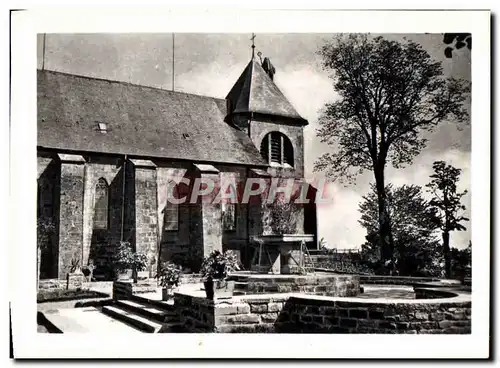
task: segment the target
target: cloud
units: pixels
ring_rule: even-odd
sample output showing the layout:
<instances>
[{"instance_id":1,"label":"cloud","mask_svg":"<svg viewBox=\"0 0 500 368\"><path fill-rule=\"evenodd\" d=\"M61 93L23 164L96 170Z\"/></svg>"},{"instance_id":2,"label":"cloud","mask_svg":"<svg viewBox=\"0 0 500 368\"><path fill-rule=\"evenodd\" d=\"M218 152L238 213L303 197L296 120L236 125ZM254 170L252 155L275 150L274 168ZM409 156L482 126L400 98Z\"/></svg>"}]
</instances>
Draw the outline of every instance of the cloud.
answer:
<instances>
[{"instance_id":1,"label":"cloud","mask_svg":"<svg viewBox=\"0 0 500 368\"><path fill-rule=\"evenodd\" d=\"M246 66L244 63L237 63L230 66L215 62L209 64L205 64L197 66L188 73L177 75L175 79L175 86L176 91L180 91L219 98L225 98L234 84L241 74Z\"/></svg>"},{"instance_id":2,"label":"cloud","mask_svg":"<svg viewBox=\"0 0 500 368\"><path fill-rule=\"evenodd\" d=\"M318 213L318 232L319 238L325 237L328 247L332 248L347 249L358 248L365 241L365 231L358 223L360 215L357 209L362 196L351 189L338 186L333 184L333 202L328 205L318 205L317 209Z\"/></svg>"}]
</instances>

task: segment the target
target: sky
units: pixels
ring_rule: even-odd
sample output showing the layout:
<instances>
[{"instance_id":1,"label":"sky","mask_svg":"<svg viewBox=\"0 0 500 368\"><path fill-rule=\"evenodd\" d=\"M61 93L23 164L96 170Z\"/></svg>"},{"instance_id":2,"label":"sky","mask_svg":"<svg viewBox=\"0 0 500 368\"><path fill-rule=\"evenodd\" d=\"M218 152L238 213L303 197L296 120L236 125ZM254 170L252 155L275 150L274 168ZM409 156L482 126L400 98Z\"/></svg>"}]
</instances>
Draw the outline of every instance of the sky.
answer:
<instances>
[{"instance_id":1,"label":"sky","mask_svg":"<svg viewBox=\"0 0 500 368\"><path fill-rule=\"evenodd\" d=\"M126 82L166 89L221 98L225 97L251 58L251 34L175 34L174 48L171 34L130 33L124 34L45 34L45 53L43 35L38 35L38 67L62 72ZM320 178L322 174L313 172L313 166L316 159L326 152L331 152L333 148L321 143L316 136L317 122L320 109L337 98L329 72L321 68L321 57L315 53L323 44L332 38L333 34L288 34L257 34L255 39L256 51L262 52L263 57L269 57L276 69L274 81L296 109L309 123L305 130L305 175L307 179ZM466 216L470 218L470 179L471 133L470 124L459 130L453 122L443 122L438 129L428 136L428 144L414 160L412 165L396 170L389 165L386 170L387 181L395 185L412 184L424 186L432 173L432 162L442 160L462 170L459 190L469 190L462 203L467 207ZM344 248L358 248L364 241L366 233L358 223L360 216L358 205L373 181L373 173L366 172L352 185L332 184L334 199L331 204L318 206L318 236L324 239L329 247ZM455 51L452 59L445 59L441 34L383 34L385 38L398 40L404 37L419 43L434 59L442 62L443 71L446 76L471 80L470 53L466 48ZM458 248L465 248L471 238L471 222L465 231L451 233L451 245Z\"/></svg>"}]
</instances>

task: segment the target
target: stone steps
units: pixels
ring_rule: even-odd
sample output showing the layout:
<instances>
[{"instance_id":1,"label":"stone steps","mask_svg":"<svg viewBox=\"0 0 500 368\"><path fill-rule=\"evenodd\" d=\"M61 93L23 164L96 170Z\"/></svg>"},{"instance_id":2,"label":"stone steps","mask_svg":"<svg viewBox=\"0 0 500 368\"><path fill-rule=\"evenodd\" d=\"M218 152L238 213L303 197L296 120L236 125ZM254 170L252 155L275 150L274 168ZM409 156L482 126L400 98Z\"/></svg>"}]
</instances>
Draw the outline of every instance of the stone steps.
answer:
<instances>
[{"instance_id":1,"label":"stone steps","mask_svg":"<svg viewBox=\"0 0 500 368\"><path fill-rule=\"evenodd\" d=\"M162 323L149 319L127 309L119 306L105 306L102 308L102 312L107 315L121 321L138 329L144 332L151 333L157 333L162 329L163 325Z\"/></svg>"},{"instance_id":2,"label":"stone steps","mask_svg":"<svg viewBox=\"0 0 500 368\"><path fill-rule=\"evenodd\" d=\"M176 315L168 311L163 310L155 307L151 305L131 300L117 300L116 306L155 321L160 323L171 322L177 322Z\"/></svg>"},{"instance_id":3,"label":"stone steps","mask_svg":"<svg viewBox=\"0 0 500 368\"><path fill-rule=\"evenodd\" d=\"M133 295L131 300L135 302L153 307L171 315L172 317L176 315L175 313L176 313L173 303L173 301L165 301L158 299L153 299L145 295Z\"/></svg>"}]
</instances>

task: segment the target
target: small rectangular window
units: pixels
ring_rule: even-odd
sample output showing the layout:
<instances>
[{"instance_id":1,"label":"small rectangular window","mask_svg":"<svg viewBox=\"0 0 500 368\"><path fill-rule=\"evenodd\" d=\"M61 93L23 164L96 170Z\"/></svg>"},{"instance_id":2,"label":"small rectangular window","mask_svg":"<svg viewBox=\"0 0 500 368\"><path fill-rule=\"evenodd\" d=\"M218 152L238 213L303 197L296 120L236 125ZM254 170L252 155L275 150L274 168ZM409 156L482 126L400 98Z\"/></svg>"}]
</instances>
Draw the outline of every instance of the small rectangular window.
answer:
<instances>
[{"instance_id":1,"label":"small rectangular window","mask_svg":"<svg viewBox=\"0 0 500 368\"><path fill-rule=\"evenodd\" d=\"M108 229L108 192L109 188L105 179L102 178L98 180L95 189L94 208L94 212L93 227L95 229Z\"/></svg>"},{"instance_id":2,"label":"small rectangular window","mask_svg":"<svg viewBox=\"0 0 500 368\"><path fill-rule=\"evenodd\" d=\"M164 230L167 231L178 231L179 215L178 204L174 204L169 202L165 207L164 214Z\"/></svg>"},{"instance_id":3,"label":"small rectangular window","mask_svg":"<svg viewBox=\"0 0 500 368\"><path fill-rule=\"evenodd\" d=\"M102 133L107 133L107 124L102 122L98 122L98 130Z\"/></svg>"},{"instance_id":4,"label":"small rectangular window","mask_svg":"<svg viewBox=\"0 0 500 368\"><path fill-rule=\"evenodd\" d=\"M222 218L223 230L228 231L234 231L236 228L236 204L232 203L222 203Z\"/></svg>"}]
</instances>

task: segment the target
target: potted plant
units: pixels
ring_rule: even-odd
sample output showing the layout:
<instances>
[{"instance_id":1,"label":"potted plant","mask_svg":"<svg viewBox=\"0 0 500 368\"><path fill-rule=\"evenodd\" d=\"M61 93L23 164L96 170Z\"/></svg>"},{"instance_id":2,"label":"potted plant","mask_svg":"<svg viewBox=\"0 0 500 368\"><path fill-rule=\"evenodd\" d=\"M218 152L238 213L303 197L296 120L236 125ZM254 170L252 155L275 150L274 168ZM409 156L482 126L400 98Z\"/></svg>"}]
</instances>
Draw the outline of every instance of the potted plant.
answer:
<instances>
[{"instance_id":1,"label":"potted plant","mask_svg":"<svg viewBox=\"0 0 500 368\"><path fill-rule=\"evenodd\" d=\"M130 243L129 242L121 241L118 245L117 250L115 254L113 263L115 272L115 276L117 280L128 280L133 279L135 284L137 281L137 272L142 271L147 267L147 256L141 253L134 252Z\"/></svg>"},{"instance_id":2,"label":"potted plant","mask_svg":"<svg viewBox=\"0 0 500 368\"><path fill-rule=\"evenodd\" d=\"M228 281L227 278L229 273L240 269L240 265L236 254L229 250L223 253L218 250L213 250L203 261L200 272L204 280L204 285L207 298L213 300L213 299L228 298L232 296L234 288L234 281Z\"/></svg>"},{"instance_id":3,"label":"potted plant","mask_svg":"<svg viewBox=\"0 0 500 368\"><path fill-rule=\"evenodd\" d=\"M168 261L161 264L156 276L159 279L159 283L162 288L162 300L166 301L171 299L173 295L174 290L180 283L181 267L172 262Z\"/></svg>"}]
</instances>

